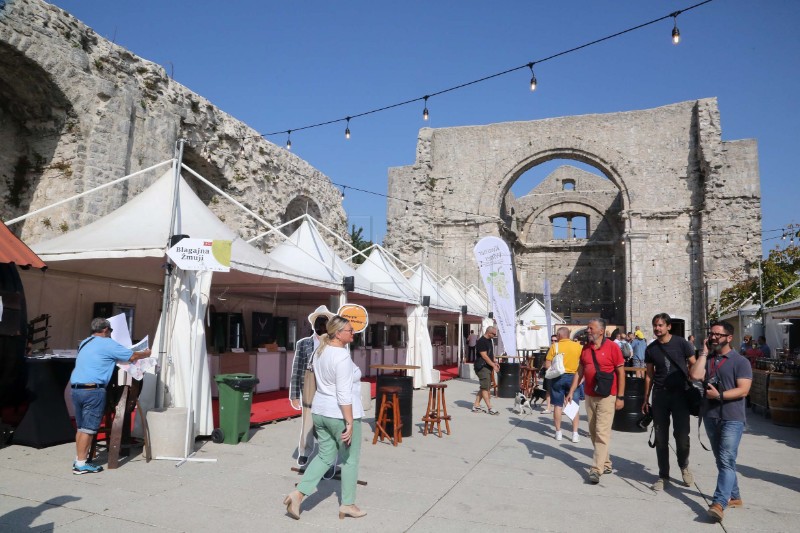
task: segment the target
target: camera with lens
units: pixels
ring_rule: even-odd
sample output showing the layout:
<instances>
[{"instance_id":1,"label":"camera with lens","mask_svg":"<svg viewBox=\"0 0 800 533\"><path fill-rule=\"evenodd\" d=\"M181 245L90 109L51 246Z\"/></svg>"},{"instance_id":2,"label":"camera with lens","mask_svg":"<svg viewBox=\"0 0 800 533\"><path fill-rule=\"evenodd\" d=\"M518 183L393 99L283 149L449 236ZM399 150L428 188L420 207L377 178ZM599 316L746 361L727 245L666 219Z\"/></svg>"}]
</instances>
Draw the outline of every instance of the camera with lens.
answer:
<instances>
[{"instance_id":1,"label":"camera with lens","mask_svg":"<svg viewBox=\"0 0 800 533\"><path fill-rule=\"evenodd\" d=\"M643 414L636 423L639 428L646 430L653 421L652 408L650 408L647 413Z\"/></svg>"},{"instance_id":2,"label":"camera with lens","mask_svg":"<svg viewBox=\"0 0 800 533\"><path fill-rule=\"evenodd\" d=\"M714 386L721 395L724 391L722 384L718 376L712 376L707 379L703 381L703 391L705 397L705 391L707 391L710 386Z\"/></svg>"}]
</instances>

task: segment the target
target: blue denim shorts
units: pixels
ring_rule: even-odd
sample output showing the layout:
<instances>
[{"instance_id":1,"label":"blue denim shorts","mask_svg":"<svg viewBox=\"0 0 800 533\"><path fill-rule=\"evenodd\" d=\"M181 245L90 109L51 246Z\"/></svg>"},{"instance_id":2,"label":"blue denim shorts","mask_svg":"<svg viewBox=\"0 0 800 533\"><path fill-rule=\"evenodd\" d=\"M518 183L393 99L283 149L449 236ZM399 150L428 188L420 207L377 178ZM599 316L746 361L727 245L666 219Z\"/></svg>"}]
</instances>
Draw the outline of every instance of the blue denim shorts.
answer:
<instances>
[{"instance_id":1,"label":"blue denim shorts","mask_svg":"<svg viewBox=\"0 0 800 533\"><path fill-rule=\"evenodd\" d=\"M98 388L94 389L71 389L77 429L78 432L94 435L100 427L105 410L106 388Z\"/></svg>"},{"instance_id":2,"label":"blue denim shorts","mask_svg":"<svg viewBox=\"0 0 800 533\"><path fill-rule=\"evenodd\" d=\"M575 374L562 374L562 375L552 380L550 392L550 401L553 406L563 407L564 405L565 398L569 391ZM583 383L576 390L573 396L573 400L577 403L584 399L583 388Z\"/></svg>"}]
</instances>

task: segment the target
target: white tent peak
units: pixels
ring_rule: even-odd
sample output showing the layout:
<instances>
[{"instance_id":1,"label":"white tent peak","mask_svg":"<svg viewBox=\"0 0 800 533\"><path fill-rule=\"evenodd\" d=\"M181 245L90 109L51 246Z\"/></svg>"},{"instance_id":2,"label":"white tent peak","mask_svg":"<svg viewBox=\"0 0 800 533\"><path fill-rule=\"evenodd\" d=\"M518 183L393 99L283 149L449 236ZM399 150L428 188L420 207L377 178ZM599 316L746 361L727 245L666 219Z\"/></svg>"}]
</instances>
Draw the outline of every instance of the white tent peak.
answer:
<instances>
[{"instance_id":1,"label":"white tent peak","mask_svg":"<svg viewBox=\"0 0 800 533\"><path fill-rule=\"evenodd\" d=\"M408 302L419 302L419 297L415 289L396 267L391 259L381 247L374 246L364 262L355 270L371 284L372 292L383 293Z\"/></svg>"}]
</instances>

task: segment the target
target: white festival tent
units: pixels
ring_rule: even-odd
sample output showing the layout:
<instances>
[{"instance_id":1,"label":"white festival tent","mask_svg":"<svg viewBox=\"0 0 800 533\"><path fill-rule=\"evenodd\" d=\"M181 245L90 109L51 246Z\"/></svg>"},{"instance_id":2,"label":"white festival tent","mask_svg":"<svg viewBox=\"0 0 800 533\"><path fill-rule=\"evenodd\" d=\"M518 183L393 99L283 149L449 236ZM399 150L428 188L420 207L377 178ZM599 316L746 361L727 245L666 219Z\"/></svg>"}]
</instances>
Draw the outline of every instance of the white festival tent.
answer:
<instances>
[{"instance_id":1,"label":"white festival tent","mask_svg":"<svg viewBox=\"0 0 800 533\"><path fill-rule=\"evenodd\" d=\"M415 304L419 303L419 296L416 290L402 274L395 265L388 253L380 246L374 245L365 260L355 271L369 282L371 288L377 292L393 295L397 300Z\"/></svg>"},{"instance_id":2,"label":"white festival tent","mask_svg":"<svg viewBox=\"0 0 800 533\"><path fill-rule=\"evenodd\" d=\"M517 310L517 320L523 324L517 324L517 343L519 349L538 349L550 345L550 337L552 333L547 330L547 320L545 307L538 299L534 299L529 302ZM551 324L558 324L564 323L563 318L551 311Z\"/></svg>"},{"instance_id":3,"label":"white festival tent","mask_svg":"<svg viewBox=\"0 0 800 533\"><path fill-rule=\"evenodd\" d=\"M482 307L480 303L475 302L474 298L470 298L467 288L453 276L449 275L441 280L440 285L445 292L449 295L451 299L462 306L466 306L467 312L480 321L484 318L488 316L488 310ZM458 325L458 348L459 358L461 359L465 356L464 338L461 334L465 317L460 313Z\"/></svg>"},{"instance_id":4,"label":"white festival tent","mask_svg":"<svg viewBox=\"0 0 800 533\"><path fill-rule=\"evenodd\" d=\"M433 352L431 338L427 326L428 308L420 305L406 307L408 338L406 364L410 366L417 366L421 368L412 371L413 381L413 387L418 389L425 387L433 381L432 375L433 363Z\"/></svg>"},{"instance_id":5,"label":"white festival tent","mask_svg":"<svg viewBox=\"0 0 800 533\"><path fill-rule=\"evenodd\" d=\"M169 235L174 185L174 170L168 170L147 189L113 212L92 223L51 240L36 244L32 247L49 262L51 271L61 271L89 277L155 284L162 282L165 247ZM196 435L209 435L212 429L210 378L206 360L205 342L198 337L191 347L188 343L197 335L204 335L202 321L205 314L210 284L201 279L199 309L197 305L194 276L179 276L171 296L173 305L169 305L166 354L174 365L162 364L162 373L171 403L166 407L184 407L188 405L192 382L196 385L193 406ZM250 291L276 292L280 289L298 292L327 290L331 295L336 293L337 287L302 275L266 255L243 240L215 216L181 177L177 210L177 233L193 237L232 241L231 272L214 274L213 280L228 287L243 287ZM146 409L148 390L142 390L142 401ZM189 374L192 361L196 362L193 376ZM154 338L151 346L157 347L159 339Z\"/></svg>"}]
</instances>

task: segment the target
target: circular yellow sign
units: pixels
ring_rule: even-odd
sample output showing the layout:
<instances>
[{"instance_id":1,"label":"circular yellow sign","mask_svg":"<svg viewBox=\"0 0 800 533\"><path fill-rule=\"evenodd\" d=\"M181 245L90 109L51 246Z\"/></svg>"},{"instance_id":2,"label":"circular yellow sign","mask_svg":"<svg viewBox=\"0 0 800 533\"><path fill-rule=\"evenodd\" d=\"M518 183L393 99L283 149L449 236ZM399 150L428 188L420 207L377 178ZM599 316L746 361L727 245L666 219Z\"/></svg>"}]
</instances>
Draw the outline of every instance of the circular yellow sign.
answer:
<instances>
[{"instance_id":1,"label":"circular yellow sign","mask_svg":"<svg viewBox=\"0 0 800 533\"><path fill-rule=\"evenodd\" d=\"M355 304L346 304L341 306L337 313L340 316L348 320L351 324L355 333L360 333L364 331L368 324L368 314L366 309L362 306Z\"/></svg>"}]
</instances>

